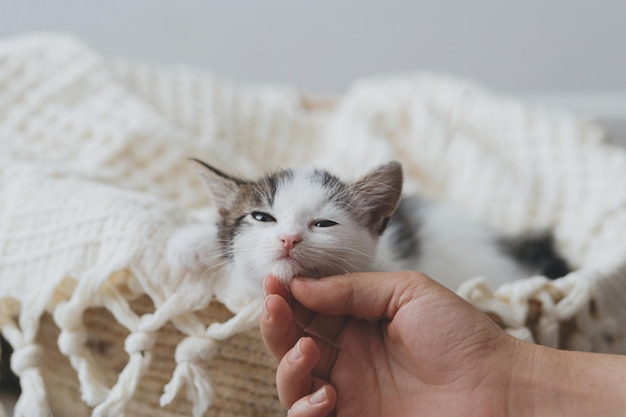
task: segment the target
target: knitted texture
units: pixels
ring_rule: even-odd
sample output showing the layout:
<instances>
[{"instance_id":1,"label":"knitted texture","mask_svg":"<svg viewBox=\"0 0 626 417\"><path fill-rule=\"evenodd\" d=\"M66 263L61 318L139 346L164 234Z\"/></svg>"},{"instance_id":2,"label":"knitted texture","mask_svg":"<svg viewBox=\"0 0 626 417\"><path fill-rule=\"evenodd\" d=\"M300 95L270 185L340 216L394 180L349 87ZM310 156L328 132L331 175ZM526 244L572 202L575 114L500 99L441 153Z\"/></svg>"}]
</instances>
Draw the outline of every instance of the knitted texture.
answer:
<instances>
[{"instance_id":1,"label":"knitted texture","mask_svg":"<svg viewBox=\"0 0 626 417\"><path fill-rule=\"evenodd\" d=\"M480 277L469 277L459 293L517 337L555 347L626 353L626 279L626 187L626 153L607 142L600 128L555 110L533 108L516 100L498 97L468 82L437 75L421 74L364 80L355 84L333 107L315 111L305 108L298 92L285 87L234 86L189 69L157 70L139 64L106 60L71 38L55 35L37 35L0 42L0 330L14 348L11 365L21 382L22 392L14 413L20 417L46 416L61 401L55 393L63 384L48 383L51 377L71 369L77 382L75 388L93 416L168 415L158 407L178 407L181 390L188 395L188 412L202 417L213 402L222 415L277 415L279 408L271 379L272 367L254 330L223 340L248 328L260 308L259 300L248 300L242 306L237 294L223 294L216 301L211 278L168 268L164 255L167 240L175 229L211 211L211 201L185 158L198 157L246 177L280 166L316 164L351 179L379 162L395 159L404 163L408 189L455 203L475 217L503 231L516 232L554 227L556 243L577 271L554 282L538 276L490 290ZM235 319L225 334L215 330L230 317L218 303L234 307ZM114 351L115 366L102 366L102 351ZM147 389L157 398L138 404ZM162 355L161 344L169 342L172 348ZM270 378L254 378L267 370ZM143 382L163 379L159 386Z\"/></svg>"}]
</instances>

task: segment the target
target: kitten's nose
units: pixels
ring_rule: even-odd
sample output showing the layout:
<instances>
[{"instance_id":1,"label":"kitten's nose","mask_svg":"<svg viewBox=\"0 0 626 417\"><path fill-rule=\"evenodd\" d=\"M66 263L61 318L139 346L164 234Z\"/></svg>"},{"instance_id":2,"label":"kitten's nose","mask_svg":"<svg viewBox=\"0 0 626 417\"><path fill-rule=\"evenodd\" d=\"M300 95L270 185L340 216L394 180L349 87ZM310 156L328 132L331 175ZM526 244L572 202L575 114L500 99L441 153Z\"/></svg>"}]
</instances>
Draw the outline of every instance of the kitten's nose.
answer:
<instances>
[{"instance_id":1,"label":"kitten's nose","mask_svg":"<svg viewBox=\"0 0 626 417\"><path fill-rule=\"evenodd\" d=\"M302 240L301 236L299 235L284 235L280 237L280 239L284 248L289 251L290 250L297 244L301 242Z\"/></svg>"}]
</instances>

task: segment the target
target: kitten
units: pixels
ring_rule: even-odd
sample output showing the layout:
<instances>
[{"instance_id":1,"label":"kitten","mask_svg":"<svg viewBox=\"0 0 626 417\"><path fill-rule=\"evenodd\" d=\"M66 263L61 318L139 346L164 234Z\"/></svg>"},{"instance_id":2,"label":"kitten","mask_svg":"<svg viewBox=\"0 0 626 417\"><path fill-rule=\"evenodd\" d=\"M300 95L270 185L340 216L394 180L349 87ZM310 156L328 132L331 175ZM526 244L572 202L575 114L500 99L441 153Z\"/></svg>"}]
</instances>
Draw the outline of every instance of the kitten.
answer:
<instances>
[{"instance_id":1,"label":"kitten","mask_svg":"<svg viewBox=\"0 0 626 417\"><path fill-rule=\"evenodd\" d=\"M475 276L483 276L492 287L548 271L554 278L568 273L567 264L556 254L549 236L506 238L471 220L462 212L448 205L431 202L416 196L401 197L403 175L400 163L391 162L376 168L355 182L347 184L326 171L303 168L279 171L251 181L233 177L199 160L195 160L217 204L218 218L216 222L187 227L172 237L168 247L168 259L172 265L198 270L218 265L224 277L217 290L247 294L246 299L262 295L262 280L271 273L286 283L294 276L318 277L360 271L413 269L422 271L453 290L466 280Z\"/></svg>"}]
</instances>

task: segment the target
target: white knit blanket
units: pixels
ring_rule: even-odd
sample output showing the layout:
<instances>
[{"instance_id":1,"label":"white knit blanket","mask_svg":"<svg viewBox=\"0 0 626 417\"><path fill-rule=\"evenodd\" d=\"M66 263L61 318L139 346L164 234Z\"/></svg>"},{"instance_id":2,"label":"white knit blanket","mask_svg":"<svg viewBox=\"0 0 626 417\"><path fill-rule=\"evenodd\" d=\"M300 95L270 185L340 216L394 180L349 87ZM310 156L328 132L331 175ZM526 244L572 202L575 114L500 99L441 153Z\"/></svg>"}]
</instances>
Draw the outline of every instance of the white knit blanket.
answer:
<instances>
[{"instance_id":1,"label":"white knit blanket","mask_svg":"<svg viewBox=\"0 0 626 417\"><path fill-rule=\"evenodd\" d=\"M208 196L185 158L196 156L243 175L257 175L267 169L315 163L350 178L383 161L398 159L405 165L409 189L454 202L478 218L503 230L516 231L554 226L558 245L577 271L552 283L539 276L491 290L478 278L470 277L458 292L484 311L497 315L507 330L516 336L557 347L560 321L575 320L577 326L570 347L587 350L626 352L626 153L607 143L601 128L557 111L533 108L519 101L497 97L468 82L427 74L405 75L357 82L331 110L307 111L297 91L277 86L234 86L189 69L157 70L132 63L110 62L69 37L37 35L0 42L0 325L3 334L15 349L10 366L21 378L22 393L15 410L16 417L47 416L46 390L38 366L42 347L35 342L42 313L51 312L61 332L57 345L78 373L83 400L94 407L95 416L120 416L148 364L156 332L170 321L187 336L176 350L176 368L161 400L165 406L185 385L194 403L194 416L199 416L210 406L212 387L200 364L215 355L215 344L193 311L206 306L214 295L206 278L169 270L164 258L164 247L171 232L211 205ZM85 342L86 334L81 314L92 306L105 306L130 333L124 345L130 359L113 387L106 386ZM147 293L157 308L153 314L139 316L129 308L128 298ZM531 298L543 304L536 332L531 334L526 319Z\"/></svg>"}]
</instances>

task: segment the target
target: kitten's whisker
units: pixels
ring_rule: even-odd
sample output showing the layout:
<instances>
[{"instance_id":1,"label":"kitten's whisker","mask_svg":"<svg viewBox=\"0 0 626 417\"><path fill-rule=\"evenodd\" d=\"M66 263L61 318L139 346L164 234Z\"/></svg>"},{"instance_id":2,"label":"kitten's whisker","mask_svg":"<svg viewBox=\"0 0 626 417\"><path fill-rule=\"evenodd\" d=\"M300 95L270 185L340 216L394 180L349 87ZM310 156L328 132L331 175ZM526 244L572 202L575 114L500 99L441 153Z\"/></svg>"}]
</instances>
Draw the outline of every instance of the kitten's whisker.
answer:
<instances>
[{"instance_id":1,"label":"kitten's whisker","mask_svg":"<svg viewBox=\"0 0 626 417\"><path fill-rule=\"evenodd\" d=\"M265 211L276 216L275 222L281 223L286 209L289 214L297 213L300 196L320 196L312 205L322 207L322 212L335 213L339 210L344 212L354 220L360 221L364 210L380 210L381 202L393 194L393 175L389 176L390 183L376 181L386 179L386 172L376 173L358 182L347 184L322 170L305 173L282 170L268 174L254 181L240 180L218 172L213 173L227 180L236 186L225 191L235 193L240 202L218 224L219 237L212 236L215 246L209 250L200 251L194 259L211 271L206 274L211 279L219 273L219 269L234 265L241 265L243 273L260 274L263 268L274 267L288 274L292 271L304 270L318 276L367 270L379 265L372 251L377 242L375 236L371 236L371 241L359 242L354 239L367 239L369 237L346 230L346 236L339 237L333 230L325 237L332 242L320 242L314 237L305 236L302 242L292 250L291 257L299 264L277 263L276 259L285 252L276 238L264 238L256 232L257 223L248 217L244 219L245 227L224 232L233 219L248 215L251 210ZM278 193L289 192L289 206L273 205L282 198ZM312 219L296 219L304 225ZM357 223L354 228L364 228ZM314 190L309 194L310 187Z\"/></svg>"}]
</instances>

